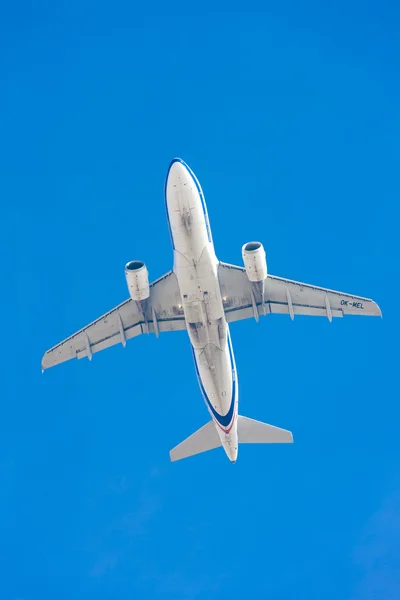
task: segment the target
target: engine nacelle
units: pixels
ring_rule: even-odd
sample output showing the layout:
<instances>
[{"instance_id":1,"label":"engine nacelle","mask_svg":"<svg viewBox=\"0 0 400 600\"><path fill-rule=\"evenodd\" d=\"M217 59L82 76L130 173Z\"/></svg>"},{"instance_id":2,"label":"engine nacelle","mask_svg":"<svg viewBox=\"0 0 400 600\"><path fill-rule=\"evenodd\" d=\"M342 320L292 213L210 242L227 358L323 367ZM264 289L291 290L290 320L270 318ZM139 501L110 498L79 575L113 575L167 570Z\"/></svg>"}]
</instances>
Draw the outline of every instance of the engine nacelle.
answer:
<instances>
[{"instance_id":1,"label":"engine nacelle","mask_svg":"<svg viewBox=\"0 0 400 600\"><path fill-rule=\"evenodd\" d=\"M143 301L149 298L150 292L147 268L142 261L129 261L125 267L125 275L130 295L133 300L137 302Z\"/></svg>"},{"instance_id":2,"label":"engine nacelle","mask_svg":"<svg viewBox=\"0 0 400 600\"><path fill-rule=\"evenodd\" d=\"M247 275L250 282L263 282L267 276L267 269L266 254L263 245L259 242L249 242L242 246L242 256Z\"/></svg>"}]
</instances>

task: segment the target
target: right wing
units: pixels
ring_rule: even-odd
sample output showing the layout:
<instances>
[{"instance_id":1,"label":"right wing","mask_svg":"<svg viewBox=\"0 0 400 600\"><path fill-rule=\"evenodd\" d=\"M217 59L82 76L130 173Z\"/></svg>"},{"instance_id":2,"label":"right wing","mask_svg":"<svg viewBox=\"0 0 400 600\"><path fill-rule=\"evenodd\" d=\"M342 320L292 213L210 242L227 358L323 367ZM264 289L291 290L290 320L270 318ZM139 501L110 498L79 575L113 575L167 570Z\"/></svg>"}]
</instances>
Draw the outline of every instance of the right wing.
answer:
<instances>
[{"instance_id":1,"label":"right wing","mask_svg":"<svg viewBox=\"0 0 400 600\"><path fill-rule=\"evenodd\" d=\"M270 314L289 314L293 320L295 315L323 316L330 318L335 317L342 317L347 314L351 314L367 316L381 316L380 308L373 300L274 276L268 275L265 281L264 305L257 289L250 284L244 268L220 262L218 273L224 305L226 320L230 322L254 317L258 320L259 316Z\"/></svg>"},{"instance_id":2,"label":"right wing","mask_svg":"<svg viewBox=\"0 0 400 600\"><path fill-rule=\"evenodd\" d=\"M147 302L145 316L139 311L136 303L130 298L68 338L47 351L43 356L42 365L43 370L71 359L87 357L91 360L92 354L119 343L125 345L127 340L144 333L157 333L167 331L186 330L186 324L181 303L181 298L179 288L175 274L171 271L150 285L150 297Z\"/></svg>"}]
</instances>

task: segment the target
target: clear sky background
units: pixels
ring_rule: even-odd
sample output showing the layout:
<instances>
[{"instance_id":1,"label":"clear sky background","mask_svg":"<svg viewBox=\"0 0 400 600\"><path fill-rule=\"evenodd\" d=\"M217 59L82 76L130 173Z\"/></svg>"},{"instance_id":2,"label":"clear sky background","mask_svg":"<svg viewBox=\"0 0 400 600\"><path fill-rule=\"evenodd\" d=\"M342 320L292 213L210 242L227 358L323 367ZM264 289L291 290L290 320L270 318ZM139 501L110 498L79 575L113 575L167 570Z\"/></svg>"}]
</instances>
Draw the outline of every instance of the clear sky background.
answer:
<instances>
[{"instance_id":1,"label":"clear sky background","mask_svg":"<svg viewBox=\"0 0 400 600\"><path fill-rule=\"evenodd\" d=\"M131 598L185 600L263 598L278 600L397 600L400 596L399 285L400 17L397 2L247 2L152 3L75 1L2 3L0 23L0 162L2 307L0 457L0 600L126 600ZM241 244L254 239L264 242L270 273L374 298L382 308L384 319L335 319L274 317L233 324L231 330L239 377L241 413L294 431L294 446L242 446L234 466L220 449L172 465L167 452L209 419L197 382L186 333L139 338L94 356L93 361L72 361L41 374L40 363L44 351L128 297L123 268L128 259L145 260L152 280L172 268L172 255L163 200L164 175L173 156L180 156L193 168L204 189L218 258L241 265Z\"/></svg>"}]
</instances>

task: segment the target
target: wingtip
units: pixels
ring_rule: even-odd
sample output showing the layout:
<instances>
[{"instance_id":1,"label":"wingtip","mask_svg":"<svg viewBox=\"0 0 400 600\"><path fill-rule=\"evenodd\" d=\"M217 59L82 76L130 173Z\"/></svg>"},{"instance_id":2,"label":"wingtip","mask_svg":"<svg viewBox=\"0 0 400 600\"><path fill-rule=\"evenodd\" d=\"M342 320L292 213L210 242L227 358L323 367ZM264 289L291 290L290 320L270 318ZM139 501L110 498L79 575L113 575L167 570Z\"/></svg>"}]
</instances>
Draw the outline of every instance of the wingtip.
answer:
<instances>
[{"instance_id":1,"label":"wingtip","mask_svg":"<svg viewBox=\"0 0 400 600\"><path fill-rule=\"evenodd\" d=\"M42 358L41 363L41 367L42 375L47 368L50 365L46 364L46 357L47 353L45 353Z\"/></svg>"},{"instance_id":2,"label":"wingtip","mask_svg":"<svg viewBox=\"0 0 400 600\"><path fill-rule=\"evenodd\" d=\"M380 316L382 319L383 317L382 311L379 305L374 301L373 302L373 303L376 309L376 316Z\"/></svg>"}]
</instances>

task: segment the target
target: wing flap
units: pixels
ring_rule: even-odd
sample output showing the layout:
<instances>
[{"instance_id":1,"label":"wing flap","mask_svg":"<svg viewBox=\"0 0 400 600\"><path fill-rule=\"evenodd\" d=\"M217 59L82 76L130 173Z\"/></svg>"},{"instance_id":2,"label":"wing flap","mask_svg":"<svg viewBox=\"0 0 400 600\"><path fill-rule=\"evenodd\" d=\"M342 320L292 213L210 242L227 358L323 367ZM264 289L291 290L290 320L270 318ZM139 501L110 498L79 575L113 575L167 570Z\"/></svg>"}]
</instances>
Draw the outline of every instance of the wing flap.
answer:
<instances>
[{"instance_id":1,"label":"wing flap","mask_svg":"<svg viewBox=\"0 0 400 600\"><path fill-rule=\"evenodd\" d=\"M265 284L265 293L268 300L272 304L282 304L288 306L288 293L292 302L294 314L311 314L317 316L322 313L326 314L329 307L332 312L332 316L339 316L337 313L370 316L381 316L381 312L378 305L371 299L325 288L268 275Z\"/></svg>"},{"instance_id":2,"label":"wing flap","mask_svg":"<svg viewBox=\"0 0 400 600\"><path fill-rule=\"evenodd\" d=\"M325 306L312 306L298 305L294 304L293 307L293 311L294 315L313 316L327 316L327 311ZM268 302L269 310L270 314L280 314L289 315L290 313L288 304L275 302ZM343 311L334 309L331 309L332 317L343 317ZM258 306L259 314L262 315L263 313L261 305Z\"/></svg>"},{"instance_id":3,"label":"wing flap","mask_svg":"<svg viewBox=\"0 0 400 600\"><path fill-rule=\"evenodd\" d=\"M150 298L147 304L145 314L140 311L136 303L130 299L127 300L49 350L43 355L42 364L43 370L74 358L80 359L86 357L90 358L95 353L120 343L124 344L129 340L144 333L154 333L187 329L180 301L179 287L175 275L170 272L151 284L150 289Z\"/></svg>"},{"instance_id":4,"label":"wing flap","mask_svg":"<svg viewBox=\"0 0 400 600\"><path fill-rule=\"evenodd\" d=\"M309 316L341 317L345 315L382 316L379 306L371 299L332 290L269 275L265 281L264 304L258 290L250 284L244 268L224 263L220 263L218 272L227 322L231 322L268 314L302 315Z\"/></svg>"},{"instance_id":5,"label":"wing flap","mask_svg":"<svg viewBox=\"0 0 400 600\"><path fill-rule=\"evenodd\" d=\"M79 347L76 351L76 355L78 359L84 358L117 344L122 343L122 338L119 330L113 333L109 336L94 343L90 341L90 346L89 355L86 343L86 339L83 339ZM135 325L130 327L124 331L125 335L125 340L128 340L143 334L141 322Z\"/></svg>"},{"instance_id":6,"label":"wing flap","mask_svg":"<svg viewBox=\"0 0 400 600\"><path fill-rule=\"evenodd\" d=\"M234 309L230 309L225 311L225 316L228 323L229 323L246 319L251 318L254 316L252 305L240 307Z\"/></svg>"}]
</instances>

